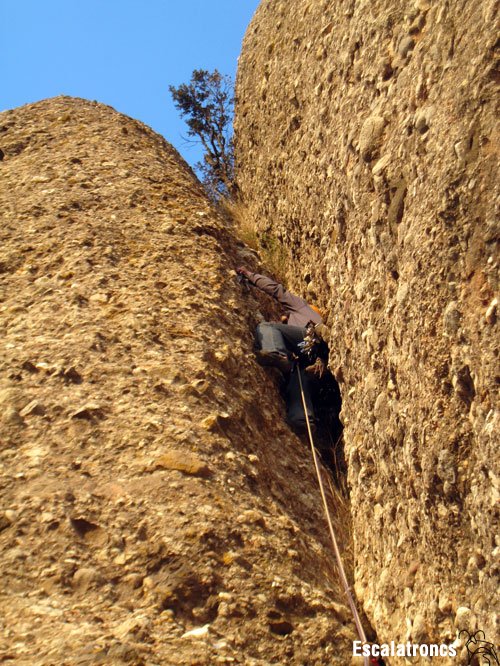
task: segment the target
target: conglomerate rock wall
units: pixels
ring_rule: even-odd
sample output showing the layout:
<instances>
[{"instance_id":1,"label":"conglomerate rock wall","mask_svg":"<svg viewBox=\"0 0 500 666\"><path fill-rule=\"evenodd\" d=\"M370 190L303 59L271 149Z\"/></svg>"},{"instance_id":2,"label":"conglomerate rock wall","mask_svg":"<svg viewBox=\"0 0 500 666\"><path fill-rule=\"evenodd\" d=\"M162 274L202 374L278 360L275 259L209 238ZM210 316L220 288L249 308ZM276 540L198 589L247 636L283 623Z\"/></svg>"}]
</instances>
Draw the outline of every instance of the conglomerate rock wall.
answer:
<instances>
[{"instance_id":1,"label":"conglomerate rock wall","mask_svg":"<svg viewBox=\"0 0 500 666\"><path fill-rule=\"evenodd\" d=\"M258 303L236 285L233 267L238 259L224 223L179 155L153 131L101 104L70 98L56 98L0 114L0 210L2 215L0 253L2 352L0 360L0 492L0 661L22 665L129 664L344 664L355 634L333 570L318 493L305 445L287 429L274 379L253 361L251 324Z\"/></svg>"},{"instance_id":2,"label":"conglomerate rock wall","mask_svg":"<svg viewBox=\"0 0 500 666\"><path fill-rule=\"evenodd\" d=\"M495 2L355 0L263 0L247 30L239 63L236 91L236 156L241 197L265 245L283 244L289 255L289 286L314 301L328 313L332 367L341 383L355 546L356 592L381 639L426 642L452 639L457 629L482 629L490 642L498 638L497 504L498 500L498 227L496 222L498 137L495 121L498 74L496 59L498 19Z\"/></svg>"}]
</instances>

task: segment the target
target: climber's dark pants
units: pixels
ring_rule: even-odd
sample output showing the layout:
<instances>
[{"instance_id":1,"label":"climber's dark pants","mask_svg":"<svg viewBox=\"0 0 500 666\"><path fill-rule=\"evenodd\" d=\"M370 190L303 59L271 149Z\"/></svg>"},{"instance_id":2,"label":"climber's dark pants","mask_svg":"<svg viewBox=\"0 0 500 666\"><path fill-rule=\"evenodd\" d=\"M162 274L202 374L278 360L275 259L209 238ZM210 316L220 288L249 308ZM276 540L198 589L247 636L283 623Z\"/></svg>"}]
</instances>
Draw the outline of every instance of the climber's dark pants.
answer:
<instances>
[{"instance_id":1,"label":"climber's dark pants","mask_svg":"<svg viewBox=\"0 0 500 666\"><path fill-rule=\"evenodd\" d=\"M312 425L315 421L315 414L311 398L310 384L311 380L310 376L297 363L293 369L289 378L286 389L287 419L288 423L293 427L303 429L306 427L303 404L300 390L300 386L298 373L300 373L308 417Z\"/></svg>"},{"instance_id":2,"label":"climber's dark pants","mask_svg":"<svg viewBox=\"0 0 500 666\"><path fill-rule=\"evenodd\" d=\"M277 352L288 355L294 354L298 356L300 352L299 343L303 341L306 332L306 328L278 323L261 322L257 327L256 334L257 342L262 350L268 352ZM310 378L303 368L295 363L286 387L287 420L292 427L305 428L305 418L300 389L298 372L300 372L309 420L314 422L315 416L310 393Z\"/></svg>"}]
</instances>

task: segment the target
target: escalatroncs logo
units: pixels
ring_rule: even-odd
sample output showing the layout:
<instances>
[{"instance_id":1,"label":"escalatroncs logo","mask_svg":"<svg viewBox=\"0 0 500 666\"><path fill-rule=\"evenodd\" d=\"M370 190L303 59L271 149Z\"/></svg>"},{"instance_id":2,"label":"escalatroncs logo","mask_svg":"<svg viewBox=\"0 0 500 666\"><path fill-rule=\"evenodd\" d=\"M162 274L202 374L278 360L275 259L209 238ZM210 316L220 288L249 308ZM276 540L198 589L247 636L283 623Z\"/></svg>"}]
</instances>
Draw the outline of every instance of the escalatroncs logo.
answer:
<instances>
[{"instance_id":1,"label":"escalatroncs logo","mask_svg":"<svg viewBox=\"0 0 500 666\"><path fill-rule=\"evenodd\" d=\"M466 630L460 630L459 637L465 637L467 640L465 644L469 658L467 663L473 666L500 666L500 662L495 650L495 646L491 643L485 640L485 634L481 629L472 634L471 634Z\"/></svg>"}]
</instances>

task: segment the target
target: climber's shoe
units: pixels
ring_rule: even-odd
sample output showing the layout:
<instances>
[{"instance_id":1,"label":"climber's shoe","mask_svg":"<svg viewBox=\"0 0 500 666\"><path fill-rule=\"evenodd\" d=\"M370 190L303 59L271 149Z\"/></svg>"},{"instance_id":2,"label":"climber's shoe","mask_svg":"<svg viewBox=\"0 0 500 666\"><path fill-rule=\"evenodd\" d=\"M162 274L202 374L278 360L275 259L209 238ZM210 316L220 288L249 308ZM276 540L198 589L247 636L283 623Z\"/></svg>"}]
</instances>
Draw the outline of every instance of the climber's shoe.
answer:
<instances>
[{"instance_id":1,"label":"climber's shoe","mask_svg":"<svg viewBox=\"0 0 500 666\"><path fill-rule=\"evenodd\" d=\"M285 374L288 374L291 370L292 365L290 359L285 354L278 352L273 352L262 350L258 350L256 353L256 359L259 364L263 366L270 366L275 367Z\"/></svg>"}]
</instances>

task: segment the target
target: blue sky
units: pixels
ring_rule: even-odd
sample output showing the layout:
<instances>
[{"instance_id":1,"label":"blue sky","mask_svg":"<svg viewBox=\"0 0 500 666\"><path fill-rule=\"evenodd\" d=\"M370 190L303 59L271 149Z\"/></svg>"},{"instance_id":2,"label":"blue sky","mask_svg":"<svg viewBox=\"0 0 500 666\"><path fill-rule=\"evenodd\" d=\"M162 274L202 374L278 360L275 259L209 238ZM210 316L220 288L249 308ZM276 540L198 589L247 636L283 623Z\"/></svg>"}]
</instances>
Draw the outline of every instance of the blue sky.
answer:
<instances>
[{"instance_id":1,"label":"blue sky","mask_svg":"<svg viewBox=\"0 0 500 666\"><path fill-rule=\"evenodd\" d=\"M172 102L168 87L189 81L193 69L215 69L234 78L243 35L260 0L254 0L0 0L0 60L1 66L0 111L61 94L87 98L109 104L119 111L145 122L175 146L191 164L200 158L200 149L186 145L180 135L186 135L185 126Z\"/></svg>"}]
</instances>

